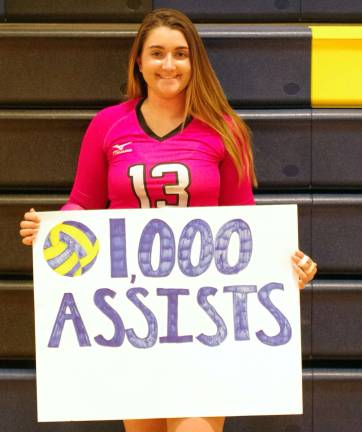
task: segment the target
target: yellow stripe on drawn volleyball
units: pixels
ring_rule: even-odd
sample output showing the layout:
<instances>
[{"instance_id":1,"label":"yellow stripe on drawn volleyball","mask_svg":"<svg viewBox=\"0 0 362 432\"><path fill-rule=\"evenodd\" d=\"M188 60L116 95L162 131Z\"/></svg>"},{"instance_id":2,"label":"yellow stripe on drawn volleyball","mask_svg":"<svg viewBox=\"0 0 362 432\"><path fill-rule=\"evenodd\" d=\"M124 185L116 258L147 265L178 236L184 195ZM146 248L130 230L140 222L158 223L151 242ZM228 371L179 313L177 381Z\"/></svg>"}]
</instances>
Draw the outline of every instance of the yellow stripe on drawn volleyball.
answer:
<instances>
[{"instance_id":1,"label":"yellow stripe on drawn volleyball","mask_svg":"<svg viewBox=\"0 0 362 432\"><path fill-rule=\"evenodd\" d=\"M95 263L99 250L99 241L91 230L85 225L76 221L64 221L51 229L45 241L43 249L44 257L48 264L54 271L60 275L70 277L79 276L87 272Z\"/></svg>"}]
</instances>

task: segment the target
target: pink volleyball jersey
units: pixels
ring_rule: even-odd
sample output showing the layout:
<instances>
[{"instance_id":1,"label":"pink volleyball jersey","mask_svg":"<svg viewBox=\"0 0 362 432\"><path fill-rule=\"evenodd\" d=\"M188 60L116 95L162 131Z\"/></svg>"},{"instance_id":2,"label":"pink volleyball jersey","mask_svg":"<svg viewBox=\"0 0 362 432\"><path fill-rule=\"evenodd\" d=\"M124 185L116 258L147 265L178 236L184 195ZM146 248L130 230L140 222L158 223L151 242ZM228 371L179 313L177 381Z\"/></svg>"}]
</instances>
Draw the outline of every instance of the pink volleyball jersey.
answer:
<instances>
[{"instance_id":1,"label":"pink volleyball jersey","mask_svg":"<svg viewBox=\"0 0 362 432\"><path fill-rule=\"evenodd\" d=\"M140 109L143 99L135 99L103 109L92 120L87 130L82 143L74 185L68 201L62 209L87 209L152 207L175 206L206 206L255 204L250 183L247 179L239 182L237 173L219 135L211 128L200 120L193 118L188 119L183 130L180 126L163 137L156 136L147 126Z\"/></svg>"}]
</instances>

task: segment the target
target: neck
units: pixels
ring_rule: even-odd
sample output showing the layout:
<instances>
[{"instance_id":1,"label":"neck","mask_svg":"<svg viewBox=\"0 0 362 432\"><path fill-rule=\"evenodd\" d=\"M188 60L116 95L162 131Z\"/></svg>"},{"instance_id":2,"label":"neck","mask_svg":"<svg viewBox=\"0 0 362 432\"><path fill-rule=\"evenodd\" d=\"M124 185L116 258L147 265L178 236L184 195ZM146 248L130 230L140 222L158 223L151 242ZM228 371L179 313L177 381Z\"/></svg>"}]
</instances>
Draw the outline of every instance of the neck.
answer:
<instances>
[{"instance_id":1,"label":"neck","mask_svg":"<svg viewBox=\"0 0 362 432\"><path fill-rule=\"evenodd\" d=\"M161 116L171 118L178 118L183 117L184 113L185 105L185 94L178 95L174 98L166 99L154 94L148 94L148 96L144 102L143 107L148 111Z\"/></svg>"}]
</instances>

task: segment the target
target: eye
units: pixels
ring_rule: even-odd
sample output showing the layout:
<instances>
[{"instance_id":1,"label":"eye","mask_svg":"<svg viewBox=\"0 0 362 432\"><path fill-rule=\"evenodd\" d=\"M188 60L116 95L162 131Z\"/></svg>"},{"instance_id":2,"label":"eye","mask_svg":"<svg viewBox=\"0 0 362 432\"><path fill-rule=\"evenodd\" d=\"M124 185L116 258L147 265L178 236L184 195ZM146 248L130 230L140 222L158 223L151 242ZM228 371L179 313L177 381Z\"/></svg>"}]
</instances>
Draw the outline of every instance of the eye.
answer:
<instances>
[{"instance_id":1,"label":"eye","mask_svg":"<svg viewBox=\"0 0 362 432\"><path fill-rule=\"evenodd\" d=\"M160 51L153 51L151 54L152 56L158 58L162 56L162 52Z\"/></svg>"},{"instance_id":2,"label":"eye","mask_svg":"<svg viewBox=\"0 0 362 432\"><path fill-rule=\"evenodd\" d=\"M187 56L188 56L186 52L182 51L180 51L176 53L176 57L180 59L187 58Z\"/></svg>"}]
</instances>

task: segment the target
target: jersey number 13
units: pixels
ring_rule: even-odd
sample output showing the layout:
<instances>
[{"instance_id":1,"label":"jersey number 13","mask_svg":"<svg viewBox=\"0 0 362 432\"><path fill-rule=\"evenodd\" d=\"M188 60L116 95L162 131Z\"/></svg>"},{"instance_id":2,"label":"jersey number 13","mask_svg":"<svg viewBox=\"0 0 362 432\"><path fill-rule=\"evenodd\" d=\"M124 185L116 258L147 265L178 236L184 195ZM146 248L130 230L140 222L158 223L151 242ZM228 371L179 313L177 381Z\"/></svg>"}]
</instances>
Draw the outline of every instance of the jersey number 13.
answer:
<instances>
[{"instance_id":1,"label":"jersey number 13","mask_svg":"<svg viewBox=\"0 0 362 432\"><path fill-rule=\"evenodd\" d=\"M165 163L163 164L158 164L150 169L150 177L155 178L161 178L167 174L174 173L176 177L176 183L165 183L163 186L163 191L165 195L176 197L176 204L168 204L166 200L155 200L155 207L175 206L182 207L187 207L189 203L189 194L187 189L190 184L190 174L188 169L185 165L178 163ZM129 167L128 171L128 175L131 180L133 190L140 204L140 208L151 208L151 200L147 191L146 178L146 167L143 163Z\"/></svg>"}]
</instances>

